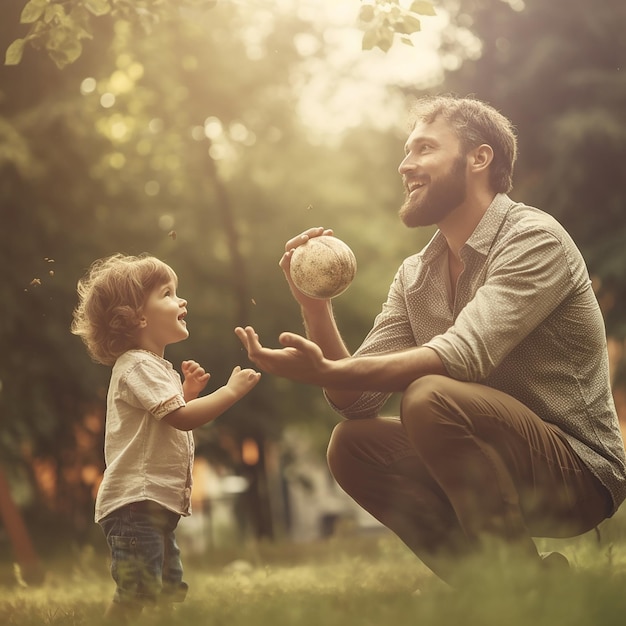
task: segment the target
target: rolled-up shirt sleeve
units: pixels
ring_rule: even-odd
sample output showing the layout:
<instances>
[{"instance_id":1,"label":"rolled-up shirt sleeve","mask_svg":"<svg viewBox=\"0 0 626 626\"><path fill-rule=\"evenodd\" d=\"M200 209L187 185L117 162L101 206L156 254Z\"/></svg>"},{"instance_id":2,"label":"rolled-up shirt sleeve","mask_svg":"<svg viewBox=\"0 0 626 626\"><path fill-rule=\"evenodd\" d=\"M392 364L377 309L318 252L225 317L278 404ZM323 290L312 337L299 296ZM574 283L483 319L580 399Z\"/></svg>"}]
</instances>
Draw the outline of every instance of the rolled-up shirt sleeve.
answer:
<instances>
[{"instance_id":1,"label":"rolled-up shirt sleeve","mask_svg":"<svg viewBox=\"0 0 626 626\"><path fill-rule=\"evenodd\" d=\"M127 402L132 405L146 410L159 421L177 409L186 405L182 392L179 374L171 369L166 369L150 360L141 360L127 373L123 390Z\"/></svg>"},{"instance_id":2,"label":"rolled-up shirt sleeve","mask_svg":"<svg viewBox=\"0 0 626 626\"><path fill-rule=\"evenodd\" d=\"M530 233L518 233L500 243L502 249L493 254L494 261L486 271L485 281L476 291L473 297L460 311L452 326L445 332L434 337L424 345L437 352L450 376L459 380L479 382L485 380L513 349L551 314L575 289L575 279L585 289L589 279L573 276L566 249L553 233L540 230Z\"/></svg>"}]
</instances>

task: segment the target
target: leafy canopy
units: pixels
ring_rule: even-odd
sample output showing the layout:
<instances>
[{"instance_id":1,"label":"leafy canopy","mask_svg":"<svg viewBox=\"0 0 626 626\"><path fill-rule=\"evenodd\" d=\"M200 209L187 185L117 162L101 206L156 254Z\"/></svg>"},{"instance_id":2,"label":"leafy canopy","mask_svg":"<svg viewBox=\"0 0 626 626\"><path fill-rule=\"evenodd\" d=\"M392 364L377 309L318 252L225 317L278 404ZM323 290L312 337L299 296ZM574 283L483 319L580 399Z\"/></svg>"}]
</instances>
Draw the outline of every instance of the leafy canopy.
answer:
<instances>
[{"instance_id":1,"label":"leafy canopy","mask_svg":"<svg viewBox=\"0 0 626 626\"><path fill-rule=\"evenodd\" d=\"M58 67L62 68L76 61L83 52L83 39L94 39L94 18L108 16L138 22L148 34L156 23L183 15L194 14L211 8L218 4L216 0L28 0L21 13L20 22L29 26L27 34L13 41L6 50L5 65L16 65L20 63L27 45L46 52ZM421 30L420 16L435 16L434 5L427 0L414 0L407 9L397 0L363 0L358 19L363 32L362 49L369 50L377 47L385 52L389 50L397 35L403 44L412 45L411 35Z\"/></svg>"}]
</instances>

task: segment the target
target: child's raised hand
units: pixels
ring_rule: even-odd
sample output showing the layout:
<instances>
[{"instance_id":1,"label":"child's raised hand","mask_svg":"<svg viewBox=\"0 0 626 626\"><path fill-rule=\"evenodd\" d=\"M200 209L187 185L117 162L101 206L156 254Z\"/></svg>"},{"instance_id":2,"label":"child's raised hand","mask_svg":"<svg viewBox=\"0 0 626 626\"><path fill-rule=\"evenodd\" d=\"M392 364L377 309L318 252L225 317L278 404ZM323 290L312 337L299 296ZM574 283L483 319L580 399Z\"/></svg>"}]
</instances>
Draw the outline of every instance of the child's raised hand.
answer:
<instances>
[{"instance_id":1,"label":"child's raised hand","mask_svg":"<svg viewBox=\"0 0 626 626\"><path fill-rule=\"evenodd\" d=\"M185 401L194 400L206 386L210 377L210 373L206 372L196 361L190 360L182 361L181 368L184 379L183 386L183 390Z\"/></svg>"},{"instance_id":2,"label":"child's raised hand","mask_svg":"<svg viewBox=\"0 0 626 626\"><path fill-rule=\"evenodd\" d=\"M235 366L225 386L236 393L238 397L242 397L248 393L258 382L262 374L250 368L243 369L239 366Z\"/></svg>"}]
</instances>

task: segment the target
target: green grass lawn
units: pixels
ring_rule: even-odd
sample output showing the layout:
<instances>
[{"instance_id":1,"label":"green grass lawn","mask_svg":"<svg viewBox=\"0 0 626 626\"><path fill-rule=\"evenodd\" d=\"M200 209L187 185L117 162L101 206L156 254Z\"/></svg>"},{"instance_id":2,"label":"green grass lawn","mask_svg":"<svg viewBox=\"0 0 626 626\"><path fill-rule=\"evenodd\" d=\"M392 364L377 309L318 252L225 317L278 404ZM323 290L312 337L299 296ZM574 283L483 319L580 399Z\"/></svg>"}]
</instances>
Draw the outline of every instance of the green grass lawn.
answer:
<instances>
[{"instance_id":1,"label":"green grass lawn","mask_svg":"<svg viewBox=\"0 0 626 626\"><path fill-rule=\"evenodd\" d=\"M480 625L517 626L623 626L626 622L626 511L601 526L601 542L594 533L572 540L538 542L542 550L557 549L566 554L573 566L571 572L546 574L540 578L531 575L520 562L506 562L504 571L494 572L490 562L476 562L465 568L463 589L452 591L437 580L396 538L384 532L366 535L345 534L323 542L300 544L249 544L233 550L215 550L202 559L186 557L186 579L191 587L186 601L172 613L146 612L138 622L147 625L283 626L389 626L414 624L424 626ZM108 576L106 555L84 549L70 562L45 563L47 577L41 587L26 587L10 582L0 585L0 626L35 625L99 626L114 585ZM13 565L1 564L6 573ZM418 587L423 592L418 596L412 594Z\"/></svg>"}]
</instances>

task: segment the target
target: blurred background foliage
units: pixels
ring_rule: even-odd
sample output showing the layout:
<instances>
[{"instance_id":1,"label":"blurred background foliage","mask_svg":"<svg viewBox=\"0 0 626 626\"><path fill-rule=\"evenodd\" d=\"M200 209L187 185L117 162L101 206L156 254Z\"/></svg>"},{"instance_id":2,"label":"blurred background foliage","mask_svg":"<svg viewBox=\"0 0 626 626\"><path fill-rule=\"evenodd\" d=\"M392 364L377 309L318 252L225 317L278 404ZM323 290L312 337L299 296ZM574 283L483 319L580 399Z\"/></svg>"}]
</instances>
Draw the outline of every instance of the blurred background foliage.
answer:
<instances>
[{"instance_id":1,"label":"blurred background foliage","mask_svg":"<svg viewBox=\"0 0 626 626\"><path fill-rule=\"evenodd\" d=\"M277 264L287 239L313 225L329 226L354 249L359 265L356 281L334 305L348 346L355 348L368 330L400 261L421 248L432 233L405 230L395 217L403 194L397 171L407 130L407 114L412 98L427 91L472 94L491 103L512 119L519 131L520 157L512 196L553 214L567 227L585 254L600 295L616 363L620 363L626 329L626 190L622 178L626 150L626 4L621 0L438 0L434 5L442 24L433 49L439 65L420 80L371 79L380 87L377 99L364 87L358 108L349 102L341 113L355 118L338 131L332 124L336 111L329 106L321 125L304 116L312 84L324 83L329 100L343 89L355 91L354 78L393 60L388 24L410 53L407 77L428 58L413 18L384 24L384 46L361 52L361 61L335 67L338 40L312 0L145 1L84 0L61 3L33 1L30 9L66 6L64 14L51 13L46 27L56 32L52 48L41 44L12 47L13 63L0 67L0 168L1 260L0 457L19 504L34 518L64 525L77 537L90 533L94 490L102 468L103 412L109 369L91 363L79 339L68 333L77 280L94 259L118 252L135 254L147 251L169 262L179 275L181 295L189 300L190 339L167 350L176 367L184 357L196 359L212 373L208 391L224 383L233 366L247 361L232 328L251 323L270 346L282 330L302 331L300 315ZM336 419L317 390L265 375L257 389L209 428L198 430L198 453L240 471L242 441L279 441L285 426L296 424L309 431L322 451ZM3 0L0 46L5 50L32 31L34 21L21 25L25 0ZM373 48L371 11L359 36L359 0L352 0L356 47ZM405 15L413 10L427 24L430 3L406 3ZM368 2L379 12L404 3ZM271 529L261 523L257 532L271 536ZM623 385L616 365L616 387Z\"/></svg>"}]
</instances>

